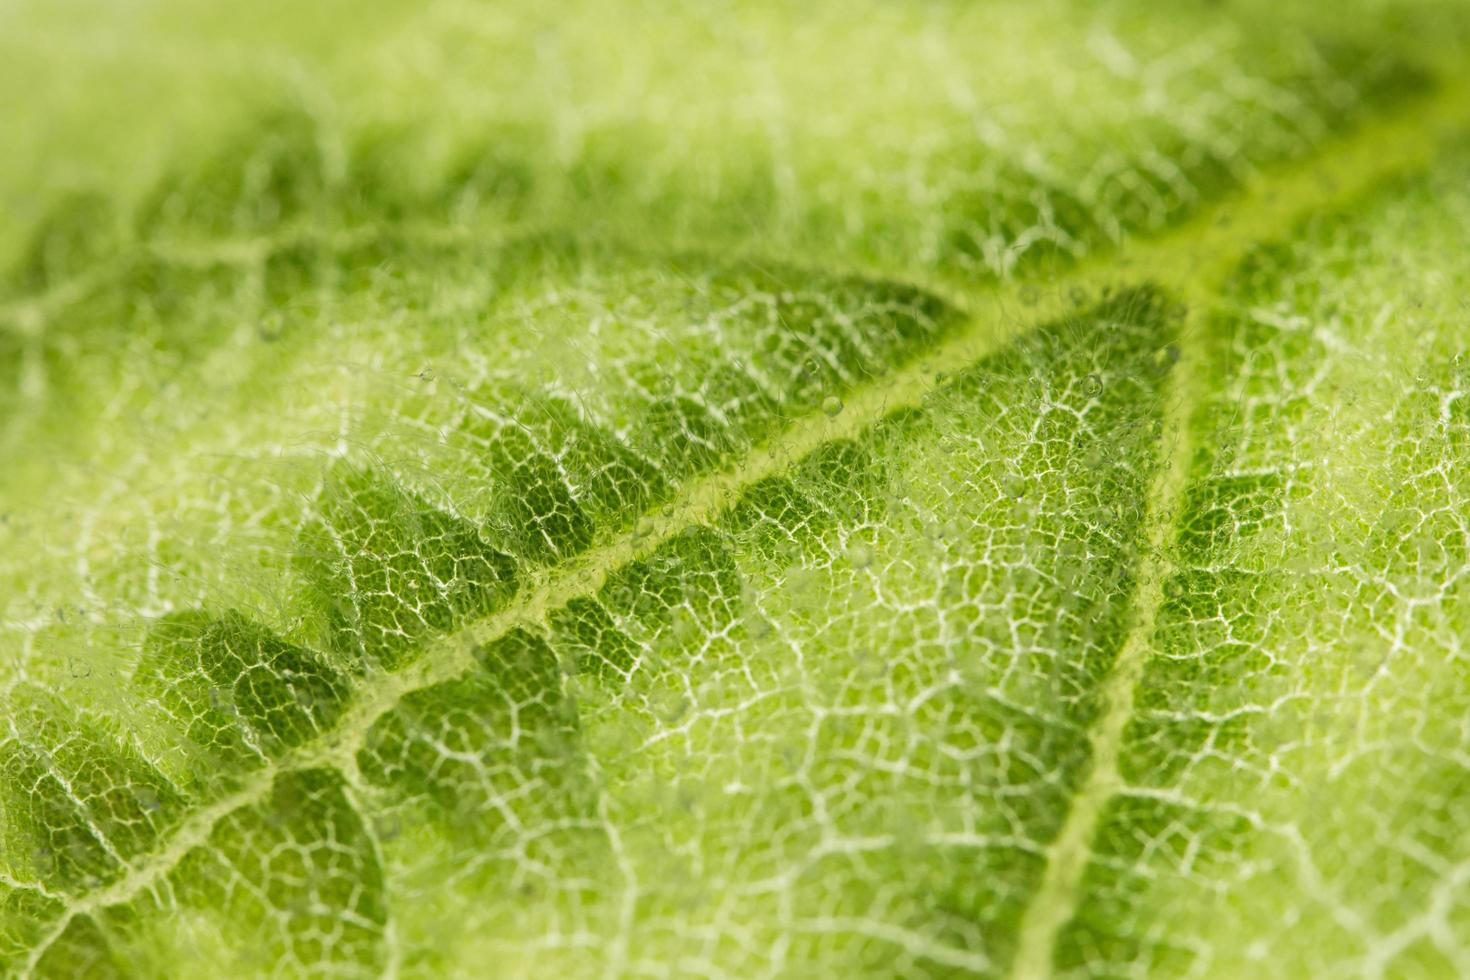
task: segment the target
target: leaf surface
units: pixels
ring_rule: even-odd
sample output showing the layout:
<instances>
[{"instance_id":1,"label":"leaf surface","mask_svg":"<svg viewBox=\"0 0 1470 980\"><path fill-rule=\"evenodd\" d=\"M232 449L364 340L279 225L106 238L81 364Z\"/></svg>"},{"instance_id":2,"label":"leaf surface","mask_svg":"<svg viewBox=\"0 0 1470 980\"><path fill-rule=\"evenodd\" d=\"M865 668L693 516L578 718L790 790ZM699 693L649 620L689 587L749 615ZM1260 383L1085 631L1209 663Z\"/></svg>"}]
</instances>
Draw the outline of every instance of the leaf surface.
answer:
<instances>
[{"instance_id":1,"label":"leaf surface","mask_svg":"<svg viewBox=\"0 0 1470 980\"><path fill-rule=\"evenodd\" d=\"M178 1L147 13L8 5L6 90L59 84L6 110L20 151L0 171L19 220L1 232L0 505L0 973L28 976L1241 976L1455 976L1469 971L1465 844L1467 482L1468 21L1457 5L1401 1L1299 10L1048 2L662 9L651 5L262 7L251 17Z\"/></svg>"}]
</instances>

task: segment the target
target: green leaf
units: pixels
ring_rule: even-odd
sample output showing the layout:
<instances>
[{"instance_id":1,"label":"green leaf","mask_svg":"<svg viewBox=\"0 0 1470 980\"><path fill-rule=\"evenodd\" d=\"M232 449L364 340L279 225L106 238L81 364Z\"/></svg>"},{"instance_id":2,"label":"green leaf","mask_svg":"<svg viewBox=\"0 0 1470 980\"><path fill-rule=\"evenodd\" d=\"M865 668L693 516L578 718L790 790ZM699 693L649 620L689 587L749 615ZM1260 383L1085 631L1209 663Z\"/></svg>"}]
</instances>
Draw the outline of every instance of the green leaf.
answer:
<instances>
[{"instance_id":1,"label":"green leaf","mask_svg":"<svg viewBox=\"0 0 1470 980\"><path fill-rule=\"evenodd\" d=\"M1310 5L1036 2L743 5L278 3L0 5L7 153L0 176L0 489L0 974L22 976L1456 976L1470 973L1470 728L1470 468L1470 252L1470 13L1453 1L1383 0Z\"/></svg>"}]
</instances>

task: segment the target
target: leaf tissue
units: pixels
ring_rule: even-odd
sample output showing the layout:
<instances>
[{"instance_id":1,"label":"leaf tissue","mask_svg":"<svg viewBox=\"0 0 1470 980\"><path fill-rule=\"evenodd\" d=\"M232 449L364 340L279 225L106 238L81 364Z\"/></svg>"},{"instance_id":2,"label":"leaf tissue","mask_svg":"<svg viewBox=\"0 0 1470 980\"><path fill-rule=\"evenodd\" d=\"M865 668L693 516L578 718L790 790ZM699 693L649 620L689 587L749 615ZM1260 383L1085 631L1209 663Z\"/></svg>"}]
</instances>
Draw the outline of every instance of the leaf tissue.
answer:
<instances>
[{"instance_id":1,"label":"leaf tissue","mask_svg":"<svg viewBox=\"0 0 1470 980\"><path fill-rule=\"evenodd\" d=\"M1450 978L1470 975L1470 8L1458 0L1045 0L740 3L196 0L0 1L0 606L0 977L575 977Z\"/></svg>"}]
</instances>

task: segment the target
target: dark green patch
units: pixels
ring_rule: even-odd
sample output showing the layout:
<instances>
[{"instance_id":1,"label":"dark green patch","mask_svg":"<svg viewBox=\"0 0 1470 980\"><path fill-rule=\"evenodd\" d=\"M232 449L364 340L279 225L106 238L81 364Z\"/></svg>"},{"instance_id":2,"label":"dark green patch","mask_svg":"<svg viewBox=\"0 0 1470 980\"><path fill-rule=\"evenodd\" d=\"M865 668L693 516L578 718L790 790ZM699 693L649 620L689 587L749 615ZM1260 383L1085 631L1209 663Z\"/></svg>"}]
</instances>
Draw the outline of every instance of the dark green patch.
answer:
<instances>
[{"instance_id":1,"label":"dark green patch","mask_svg":"<svg viewBox=\"0 0 1470 980\"><path fill-rule=\"evenodd\" d=\"M676 480L713 468L738 448L742 447L729 423L702 399L679 395L669 395L652 402L638 429L635 445L643 452L657 455L672 477Z\"/></svg>"},{"instance_id":2,"label":"dark green patch","mask_svg":"<svg viewBox=\"0 0 1470 980\"><path fill-rule=\"evenodd\" d=\"M265 114L231 144L202 164L162 181L139 211L138 226L145 235L241 235L261 233L325 207L330 190L319 125L299 109L282 109Z\"/></svg>"},{"instance_id":3,"label":"dark green patch","mask_svg":"<svg viewBox=\"0 0 1470 980\"><path fill-rule=\"evenodd\" d=\"M234 610L216 617L200 610L166 616L152 627L136 680L143 692L157 700L168 717L201 752L200 778L207 782L255 768L329 729L336 721L349 692L346 681L315 652L287 642Z\"/></svg>"},{"instance_id":4,"label":"dark green patch","mask_svg":"<svg viewBox=\"0 0 1470 980\"><path fill-rule=\"evenodd\" d=\"M730 540L725 535L702 525L681 530L646 558L637 560L612 573L598 595L599 602L619 616L637 618L645 629L657 631L671 625L679 630L706 635L717 632L737 618L741 599L741 582Z\"/></svg>"},{"instance_id":5,"label":"dark green patch","mask_svg":"<svg viewBox=\"0 0 1470 980\"><path fill-rule=\"evenodd\" d=\"M1236 847L1255 832L1248 821L1237 813L1213 812L1151 797L1116 795L1105 807L1093 845L1093 858L1082 878L1081 893L1087 897L1072 920L1064 926L1058 938L1054 962L1059 971L1085 970L1090 977L1134 976L1139 962L1149 963L1152 972L1168 975L1187 975L1198 952L1162 939L1141 903L1157 872L1137 860L1141 849L1177 874L1203 878L1209 876L1208 855L1218 849Z\"/></svg>"},{"instance_id":6,"label":"dark green patch","mask_svg":"<svg viewBox=\"0 0 1470 980\"><path fill-rule=\"evenodd\" d=\"M34 692L12 696L0 738L0 793L4 794L5 821L0 827L6 861L20 878L39 880L54 889L69 893L87 892L122 875L127 862L151 849L182 815L187 803L183 793L133 749L67 709L51 695Z\"/></svg>"},{"instance_id":7,"label":"dark green patch","mask_svg":"<svg viewBox=\"0 0 1470 980\"><path fill-rule=\"evenodd\" d=\"M122 980L140 975L112 947L103 931L91 916L83 914L74 917L59 937L53 941L36 966L33 975L60 980Z\"/></svg>"},{"instance_id":8,"label":"dark green patch","mask_svg":"<svg viewBox=\"0 0 1470 980\"><path fill-rule=\"evenodd\" d=\"M1192 482L1184 497L1182 515L1179 522L1177 544L1182 560L1204 564L1218 559L1227 545L1260 531L1281 515L1284 501L1285 476L1278 472L1212 476Z\"/></svg>"},{"instance_id":9,"label":"dark green patch","mask_svg":"<svg viewBox=\"0 0 1470 980\"><path fill-rule=\"evenodd\" d=\"M17 293L40 293L81 275L93 265L111 256L122 244L121 228L112 202L98 193L79 192L65 196L48 212L35 229L17 264L10 272L8 286Z\"/></svg>"},{"instance_id":10,"label":"dark green patch","mask_svg":"<svg viewBox=\"0 0 1470 980\"><path fill-rule=\"evenodd\" d=\"M558 460L552 454L553 446L539 440L535 432L518 424L514 417L486 410L472 411L465 425L468 434L484 447L486 462L494 482L494 521L503 539L521 559L536 565L567 559L585 550L592 541L595 529L591 516L586 513Z\"/></svg>"},{"instance_id":11,"label":"dark green patch","mask_svg":"<svg viewBox=\"0 0 1470 980\"><path fill-rule=\"evenodd\" d=\"M555 444L560 464L566 469L584 507L598 527L621 526L652 505L668 497L672 491L665 477L649 459L636 453L616 435L582 417L572 404L562 399L526 397L518 403L523 406L520 422Z\"/></svg>"},{"instance_id":12,"label":"dark green patch","mask_svg":"<svg viewBox=\"0 0 1470 980\"><path fill-rule=\"evenodd\" d=\"M307 595L322 617L330 643L344 655L394 671L412 659L416 642L428 633L445 631L463 619L487 614L500 607L516 590L517 571L514 559L486 545L473 524L435 507L392 483L386 475L341 464L335 467L319 499L319 516L303 530L298 563L304 573Z\"/></svg>"},{"instance_id":13,"label":"dark green patch","mask_svg":"<svg viewBox=\"0 0 1470 980\"><path fill-rule=\"evenodd\" d=\"M822 535L840 526L864 520L876 521L881 518L884 496L884 467L874 454L870 441L839 440L824 444L802 460L787 476L767 477L743 491L724 523L742 549L747 549L763 560L785 565L802 554L812 554Z\"/></svg>"},{"instance_id":14,"label":"dark green patch","mask_svg":"<svg viewBox=\"0 0 1470 980\"><path fill-rule=\"evenodd\" d=\"M492 838L542 825L585 805L576 703L564 693L562 665L548 643L519 628L475 651L481 668L460 678L407 694L395 708L375 723L358 755L358 766L369 781L431 804L434 811L452 826Z\"/></svg>"},{"instance_id":15,"label":"dark green patch","mask_svg":"<svg viewBox=\"0 0 1470 980\"><path fill-rule=\"evenodd\" d=\"M635 664L638 654L638 645L611 616L605 606L598 599L577 598L549 614L548 618L557 649L565 652L579 673L588 673L609 679L618 678L626 679Z\"/></svg>"},{"instance_id":16,"label":"dark green patch","mask_svg":"<svg viewBox=\"0 0 1470 980\"><path fill-rule=\"evenodd\" d=\"M275 779L269 795L260 802L233 811L216 824L207 842L191 850L168 879L182 904L216 914L231 960L216 967L226 974L261 975L280 970L285 963L329 975L376 975L386 964L385 936L388 911L383 875L371 835L335 770L310 769L284 773Z\"/></svg>"},{"instance_id":17,"label":"dark green patch","mask_svg":"<svg viewBox=\"0 0 1470 980\"><path fill-rule=\"evenodd\" d=\"M22 885L0 884L0 972L7 976L17 975L31 953L42 941L65 910L63 903ZM6 857L0 857L0 866L14 877L19 869L16 862Z\"/></svg>"}]
</instances>

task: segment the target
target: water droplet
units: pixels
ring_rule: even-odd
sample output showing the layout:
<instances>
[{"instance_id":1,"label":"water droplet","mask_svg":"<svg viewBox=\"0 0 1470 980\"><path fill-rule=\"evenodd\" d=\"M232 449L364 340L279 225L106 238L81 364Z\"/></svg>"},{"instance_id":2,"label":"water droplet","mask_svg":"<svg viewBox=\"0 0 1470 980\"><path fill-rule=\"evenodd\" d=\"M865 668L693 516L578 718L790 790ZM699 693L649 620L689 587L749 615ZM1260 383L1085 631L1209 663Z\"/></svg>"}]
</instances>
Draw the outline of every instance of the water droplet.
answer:
<instances>
[{"instance_id":1,"label":"water droplet","mask_svg":"<svg viewBox=\"0 0 1470 980\"><path fill-rule=\"evenodd\" d=\"M270 314L257 325L257 335L262 342L273 343L281 339L284 333L284 323L280 314Z\"/></svg>"},{"instance_id":2,"label":"water droplet","mask_svg":"<svg viewBox=\"0 0 1470 980\"><path fill-rule=\"evenodd\" d=\"M690 702L682 696L673 692L667 692L654 698L654 709L662 720L667 724L675 724L683 718L691 707Z\"/></svg>"},{"instance_id":3,"label":"water droplet","mask_svg":"<svg viewBox=\"0 0 1470 980\"><path fill-rule=\"evenodd\" d=\"M842 401L834 395L825 397L821 405L822 412L829 417L834 417L840 413L843 409L844 405Z\"/></svg>"},{"instance_id":4,"label":"water droplet","mask_svg":"<svg viewBox=\"0 0 1470 980\"><path fill-rule=\"evenodd\" d=\"M380 817L375 819L374 824L380 841L391 841L397 839L402 831L402 822L397 816L384 818Z\"/></svg>"},{"instance_id":5,"label":"water droplet","mask_svg":"<svg viewBox=\"0 0 1470 980\"><path fill-rule=\"evenodd\" d=\"M760 616L751 616L746 623L746 631L751 638L758 640L764 638L772 633L773 627L769 620Z\"/></svg>"},{"instance_id":6,"label":"water droplet","mask_svg":"<svg viewBox=\"0 0 1470 980\"><path fill-rule=\"evenodd\" d=\"M934 540L951 539L959 537L963 531L963 526L959 521L952 519L945 519L926 525L925 534Z\"/></svg>"},{"instance_id":7,"label":"water droplet","mask_svg":"<svg viewBox=\"0 0 1470 980\"><path fill-rule=\"evenodd\" d=\"M889 665L870 651L864 650L857 653L854 659L857 672L867 680L878 680L888 673Z\"/></svg>"},{"instance_id":8,"label":"water droplet","mask_svg":"<svg viewBox=\"0 0 1470 980\"><path fill-rule=\"evenodd\" d=\"M143 810L150 813L156 812L161 809L162 803L158 795L151 788L144 786L134 786L131 791L134 799Z\"/></svg>"},{"instance_id":9,"label":"water droplet","mask_svg":"<svg viewBox=\"0 0 1470 980\"><path fill-rule=\"evenodd\" d=\"M817 574L803 567L790 571L787 575L784 583L788 593L796 597L803 597L809 594L817 584Z\"/></svg>"},{"instance_id":10,"label":"water droplet","mask_svg":"<svg viewBox=\"0 0 1470 980\"><path fill-rule=\"evenodd\" d=\"M874 556L873 548L863 543L853 543L846 548L846 556L849 563L856 569L863 569L871 566Z\"/></svg>"},{"instance_id":11,"label":"water droplet","mask_svg":"<svg viewBox=\"0 0 1470 980\"><path fill-rule=\"evenodd\" d=\"M671 633L674 639L681 644L686 644L694 640L701 632L700 625L691 613L686 610L678 610L671 623Z\"/></svg>"}]
</instances>

